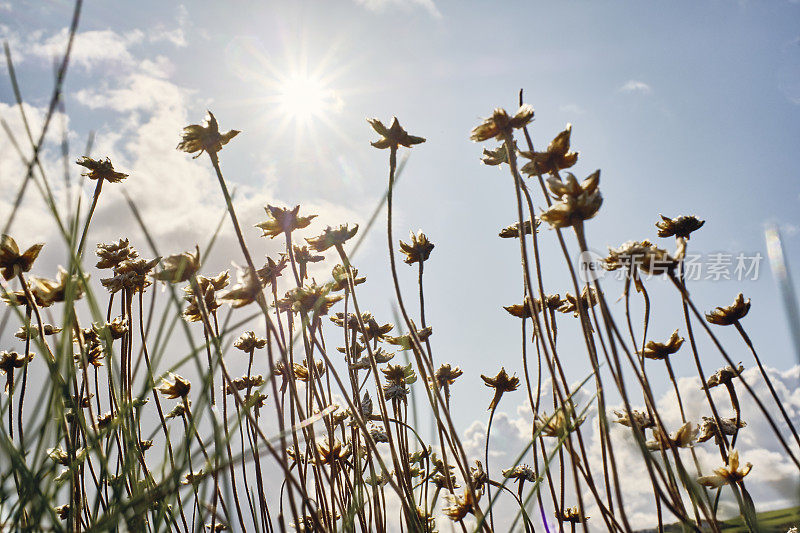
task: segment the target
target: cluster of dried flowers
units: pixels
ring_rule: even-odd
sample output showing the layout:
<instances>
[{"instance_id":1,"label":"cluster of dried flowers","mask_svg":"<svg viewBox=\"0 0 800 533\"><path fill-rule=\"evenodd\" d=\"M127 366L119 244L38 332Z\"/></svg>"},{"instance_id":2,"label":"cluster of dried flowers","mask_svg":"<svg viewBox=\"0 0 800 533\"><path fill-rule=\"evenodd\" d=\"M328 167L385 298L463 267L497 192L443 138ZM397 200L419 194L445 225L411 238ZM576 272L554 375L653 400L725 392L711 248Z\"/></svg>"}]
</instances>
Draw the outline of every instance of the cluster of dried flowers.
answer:
<instances>
[{"instance_id":1,"label":"cluster of dried flowers","mask_svg":"<svg viewBox=\"0 0 800 533\"><path fill-rule=\"evenodd\" d=\"M608 252L605 268L624 271L628 338L616 324L599 281L580 282L571 269L572 286L561 293L547 293L540 265L539 228L544 221L562 245L567 263L570 233L582 253L588 250L585 225L602 207L599 169L580 182L569 170L578 163L579 153L570 149L570 124L541 151L535 151L527 128L535 112L525 104L512 116L500 108L471 132L472 141L500 140L498 147L484 150L485 165L509 168L517 201L516 220L498 235L519 242L524 303L504 308L522 322L522 379L502 368L492 377L484 375L489 413L484 461L468 458L450 414L455 385L464 372L452 362L436 362L424 305L423 272L435 246L421 230L398 244L404 262L419 269L418 304L405 301L396 270L392 196L398 150L423 144L426 139L408 134L395 117L388 128L377 118L368 121L380 138L371 145L389 150L388 249L399 320L385 324L361 306L357 287L365 283L347 254L358 225L330 226L300 244L296 231L310 228L316 216L294 208L265 205L266 220L255 224L267 239L283 239L284 252L258 266L244 237L222 173L218 154L239 132L221 133L213 113L204 124L185 127L178 149L198 157L206 152L216 173L245 260L233 285L229 271L204 273L205 252L200 248L164 257L142 258L127 238L95 247L101 285L106 291L105 311L84 270L84 245L103 182L118 183L129 176L114 169L110 159L79 159L97 188L72 261L52 280L29 275L44 244L23 249L7 234L0 239L1 296L22 323L15 337L21 345L0 353L0 370L5 376L8 447L16 457L12 469L18 496L4 513L26 529L45 522L55 529L101 529L123 523L129 530L210 530L387 531L401 526L411 531L436 531L436 517L488 531L496 529L493 509L500 497L513 499L522 529L534 531L534 516L553 517L560 527L587 528L589 505L599 509L593 520L610 531L631 531L613 450L619 445L610 430L605 392L615 386L625 406L612 412L640 446L642 463L650 478L660 526L670 517L695 530L702 525L720 531L715 492L729 486L751 531L757 530L753 501L744 483L752 464L741 465L735 443L742 427L739 396L744 388L768 419L795 465L800 463L777 425L787 423L797 444L800 440L770 383L771 398L759 399L706 324L735 326L750 349L764 380L770 381L741 322L751 306L743 297L702 317L686 291L682 262L690 235L705 223L693 216L664 217L656 224L659 237L675 237L677 251L672 254L648 241L630 241ZM629 324L630 283L650 306L642 274L660 273L679 291L686 329L710 413L698 424L687 420L671 362L684 343L677 329L664 343L648 339L648 311L639 337ZM498 475L489 470L491 423L503 397L524 388L532 412L530 445L523 453L534 465L510 464ZM566 375L557 336L559 320L576 321L586 345L585 368L596 387L597 419L588 418L589 405L578 405ZM666 427L654 400L647 361L663 361L676 393L683 421L679 428ZM692 333L692 321L700 323L719 348L726 365L706 378ZM51 391L46 413L24 407L31 366L38 363ZM169 305L185 323L165 320L157 333L150 329L159 282L170 293ZM167 331L183 326L192 351L180 361L164 359ZM713 440L723 466L702 472L693 447ZM413 402L428 407L436 425L426 443L408 407ZM585 435L596 423L602 445L602 464L589 461ZM723 418L710 390L725 386L734 416ZM632 389L621 377L632 372L645 406L634 410ZM43 322L57 303L63 306L63 322L57 326ZM537 213L529 183L538 182L546 208ZM67 501L56 506L37 496L36 490ZM253 311L245 330L231 318ZM523 130L528 150L517 149L516 130ZM554 399L549 416L541 400L546 392ZM531 346L537 355L536 375L527 357ZM85 322L81 298L86 300L92 322ZM246 367L246 374L233 376L232 367ZM399 517L386 498L399 501ZM775 402L781 417L770 416Z\"/></svg>"}]
</instances>

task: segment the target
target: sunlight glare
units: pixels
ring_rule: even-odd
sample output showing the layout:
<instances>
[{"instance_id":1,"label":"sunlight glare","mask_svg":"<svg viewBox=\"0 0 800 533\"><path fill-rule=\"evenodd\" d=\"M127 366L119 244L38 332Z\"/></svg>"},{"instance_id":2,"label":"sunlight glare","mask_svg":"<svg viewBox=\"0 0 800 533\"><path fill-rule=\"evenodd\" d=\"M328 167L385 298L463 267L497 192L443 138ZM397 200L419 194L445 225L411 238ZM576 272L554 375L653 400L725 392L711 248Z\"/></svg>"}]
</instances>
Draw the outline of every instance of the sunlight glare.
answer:
<instances>
[{"instance_id":1,"label":"sunlight glare","mask_svg":"<svg viewBox=\"0 0 800 533\"><path fill-rule=\"evenodd\" d=\"M319 117L329 112L337 110L340 105L340 101L333 92L327 87L323 81L313 76L302 74L295 74L283 80L280 89L278 103L282 112L293 119L303 121Z\"/></svg>"}]
</instances>

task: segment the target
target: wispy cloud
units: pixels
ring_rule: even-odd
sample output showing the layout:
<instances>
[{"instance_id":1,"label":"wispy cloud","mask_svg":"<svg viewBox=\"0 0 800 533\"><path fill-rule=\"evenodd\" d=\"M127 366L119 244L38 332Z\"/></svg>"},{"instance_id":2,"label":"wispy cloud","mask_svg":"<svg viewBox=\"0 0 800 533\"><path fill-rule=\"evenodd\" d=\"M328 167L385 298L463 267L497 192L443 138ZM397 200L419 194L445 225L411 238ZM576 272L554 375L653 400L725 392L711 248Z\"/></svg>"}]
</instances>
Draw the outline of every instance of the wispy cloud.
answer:
<instances>
[{"instance_id":1,"label":"wispy cloud","mask_svg":"<svg viewBox=\"0 0 800 533\"><path fill-rule=\"evenodd\" d=\"M395 6L408 8L413 7L423 7L429 14L435 18L441 18L442 14L438 9L433 0L354 0L359 4L364 6L371 10L377 11L385 9L391 6Z\"/></svg>"},{"instance_id":2,"label":"wispy cloud","mask_svg":"<svg viewBox=\"0 0 800 533\"><path fill-rule=\"evenodd\" d=\"M620 92L631 93L648 94L652 92L652 87L648 84L642 81L638 80L631 79L621 86L619 90Z\"/></svg>"}]
</instances>

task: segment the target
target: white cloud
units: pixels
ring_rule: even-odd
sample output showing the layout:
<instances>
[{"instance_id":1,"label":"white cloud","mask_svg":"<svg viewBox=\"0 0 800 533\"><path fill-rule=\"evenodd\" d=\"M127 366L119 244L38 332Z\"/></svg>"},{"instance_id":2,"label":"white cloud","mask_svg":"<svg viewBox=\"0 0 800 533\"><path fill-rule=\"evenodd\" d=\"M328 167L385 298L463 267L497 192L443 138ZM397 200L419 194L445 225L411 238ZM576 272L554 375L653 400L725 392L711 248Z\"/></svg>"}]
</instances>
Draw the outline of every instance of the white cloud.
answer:
<instances>
[{"instance_id":1,"label":"white cloud","mask_svg":"<svg viewBox=\"0 0 800 533\"><path fill-rule=\"evenodd\" d=\"M646 83L642 81L632 79L628 81L620 87L619 91L624 92L631 93L648 94L652 92L652 87Z\"/></svg>"},{"instance_id":2,"label":"white cloud","mask_svg":"<svg viewBox=\"0 0 800 533\"><path fill-rule=\"evenodd\" d=\"M583 114L587 111L577 104L573 103L568 104L560 105L559 110L562 112L567 113L573 115L579 115Z\"/></svg>"},{"instance_id":3,"label":"white cloud","mask_svg":"<svg viewBox=\"0 0 800 533\"><path fill-rule=\"evenodd\" d=\"M441 14L433 0L354 0L359 4L364 6L371 10L379 11L385 9L390 6L398 6L407 8L415 6L421 7L428 11L429 14L435 18L441 18Z\"/></svg>"}]
</instances>

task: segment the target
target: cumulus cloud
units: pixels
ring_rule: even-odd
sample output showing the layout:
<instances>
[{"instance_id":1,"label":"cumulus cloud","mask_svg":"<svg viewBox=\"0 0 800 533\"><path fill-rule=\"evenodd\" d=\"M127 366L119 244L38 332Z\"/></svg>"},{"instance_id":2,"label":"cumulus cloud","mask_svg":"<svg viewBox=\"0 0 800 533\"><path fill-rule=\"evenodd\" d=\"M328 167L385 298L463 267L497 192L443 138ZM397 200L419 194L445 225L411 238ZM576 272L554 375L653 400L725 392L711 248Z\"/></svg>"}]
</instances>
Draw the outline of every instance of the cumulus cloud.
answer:
<instances>
[{"instance_id":1,"label":"cumulus cloud","mask_svg":"<svg viewBox=\"0 0 800 533\"><path fill-rule=\"evenodd\" d=\"M795 466L787 456L762 413L743 388L738 388L743 417L747 424L740 432L736 445L742 461L753 463L753 469L745 480L759 510L776 509L796 505L800 483ZM623 497L628 517L634 529L653 527L657 523L650 481L638 447L629 428L612 423L611 434L619 476L623 481ZM492 427L489 462L492 479L499 479L501 470L510 467L531 440L532 418L529 406L519 406L514 416L504 412L496 414ZM800 424L800 365L783 371L768 368L768 374L783 405L796 427ZM711 416L699 378L679 378L679 388L688 420L699 423L702 416ZM592 471L602 473L601 451L597 416L593 411L583 425L586 449ZM463 442L469 458L483 460L486 430L486 422L478 419L464 433ZM659 411L668 430L675 431L683 424L675 394L671 391L656 399ZM703 476L722 465L718 450L712 442L696 445L695 451ZM756 368L745 370L744 377L767 407L774 406L766 386ZM516 515L518 507L512 498L501 498L495 515L498 531L510 526L505 520ZM722 417L734 416L728 394L724 387L713 388L713 397ZM594 532L605 529L591 494L587 490L583 497ZM737 515L738 510L732 493L725 488L720 505L720 516ZM590 383L575 396L579 409L590 400ZM565 485L568 503L573 506L576 502L572 479L568 472ZM690 450L681 450L682 459L692 475L696 475ZM787 425L776 418L777 424L787 442L794 443ZM609 407L608 412L612 420L611 410L623 408L618 405ZM793 453L800 454L800 448L792 444ZM522 461L530 463L532 459L529 453ZM544 398L543 406L553 401ZM538 516L538 511L530 510L531 514ZM602 486L602 475L598 483Z\"/></svg>"},{"instance_id":2,"label":"cumulus cloud","mask_svg":"<svg viewBox=\"0 0 800 533\"><path fill-rule=\"evenodd\" d=\"M648 84L642 81L636 80L631 79L622 85L619 90L622 92L629 93L648 94L652 92L652 87Z\"/></svg>"},{"instance_id":3,"label":"cumulus cloud","mask_svg":"<svg viewBox=\"0 0 800 533\"><path fill-rule=\"evenodd\" d=\"M391 6L396 6L408 8L411 7L423 7L429 14L435 18L441 18L441 14L433 0L355 0L358 4L362 5L371 10L375 10L376 11L385 9Z\"/></svg>"}]
</instances>

